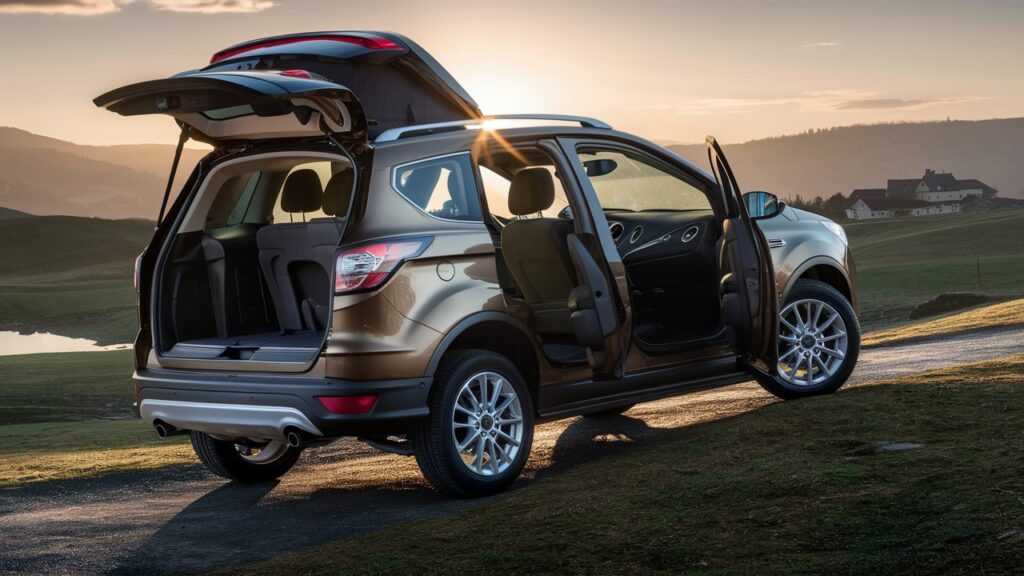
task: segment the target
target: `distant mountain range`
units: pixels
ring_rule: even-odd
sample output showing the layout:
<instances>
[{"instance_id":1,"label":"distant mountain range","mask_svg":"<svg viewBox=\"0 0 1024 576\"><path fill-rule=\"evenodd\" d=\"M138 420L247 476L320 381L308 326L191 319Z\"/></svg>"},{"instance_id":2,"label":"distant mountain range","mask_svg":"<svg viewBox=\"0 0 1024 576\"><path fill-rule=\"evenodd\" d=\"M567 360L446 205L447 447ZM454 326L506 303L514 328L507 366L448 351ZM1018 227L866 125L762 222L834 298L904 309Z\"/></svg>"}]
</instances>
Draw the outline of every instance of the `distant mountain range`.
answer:
<instances>
[{"instance_id":1,"label":"distant mountain range","mask_svg":"<svg viewBox=\"0 0 1024 576\"><path fill-rule=\"evenodd\" d=\"M174 149L171 145L86 146L30 133L16 128L0 127L0 206L37 215L56 215L97 216L107 218L154 218L162 196ZM186 149L181 164L183 170L190 170L206 151Z\"/></svg>"},{"instance_id":2,"label":"distant mountain range","mask_svg":"<svg viewBox=\"0 0 1024 576\"><path fill-rule=\"evenodd\" d=\"M806 198L851 192L855 188L882 188L888 178L917 178L928 168L953 172L959 178L976 178L998 189L1002 197L1024 197L1024 118L851 126L723 146L744 190L767 190L786 198L798 194ZM0 127L0 207L40 215L97 216L107 218L155 218L173 154L172 145L86 146L34 134L14 128ZM707 166L704 144L674 145L669 147L702 166ZM178 181L179 185L205 151L186 148Z\"/></svg>"},{"instance_id":3,"label":"distant mountain range","mask_svg":"<svg viewBox=\"0 0 1024 576\"><path fill-rule=\"evenodd\" d=\"M828 197L838 192L847 195L855 188L882 188L888 178L920 178L927 168L949 172L962 179L977 179L999 190L1002 197L1024 197L1024 118L975 121L956 121L848 126L723 146L742 190L768 190L784 198L799 194L805 198ZM707 156L704 144L669 146L674 151L706 168Z\"/></svg>"}]
</instances>

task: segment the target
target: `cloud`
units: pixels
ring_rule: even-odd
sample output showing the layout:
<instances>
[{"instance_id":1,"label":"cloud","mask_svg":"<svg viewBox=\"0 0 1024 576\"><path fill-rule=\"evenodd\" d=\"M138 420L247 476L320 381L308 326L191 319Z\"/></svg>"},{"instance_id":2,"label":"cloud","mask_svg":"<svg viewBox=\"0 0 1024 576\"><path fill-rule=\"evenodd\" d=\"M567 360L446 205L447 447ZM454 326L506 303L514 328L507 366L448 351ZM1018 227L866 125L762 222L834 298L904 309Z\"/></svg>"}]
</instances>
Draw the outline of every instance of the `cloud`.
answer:
<instances>
[{"instance_id":1,"label":"cloud","mask_svg":"<svg viewBox=\"0 0 1024 576\"><path fill-rule=\"evenodd\" d=\"M820 41L822 42L807 43L800 46L803 48L827 48L838 47L843 45L843 43L834 41Z\"/></svg>"},{"instance_id":2,"label":"cloud","mask_svg":"<svg viewBox=\"0 0 1024 576\"><path fill-rule=\"evenodd\" d=\"M175 12L212 14L219 13L247 13L263 11L274 6L275 2L268 0L0 0L0 13L29 13L89 16L120 11L124 5L139 3L147 5L159 10Z\"/></svg>"},{"instance_id":3,"label":"cloud","mask_svg":"<svg viewBox=\"0 0 1024 576\"><path fill-rule=\"evenodd\" d=\"M153 5L162 10L178 12L197 13L246 13L263 11L274 6L274 2L267 0L147 0Z\"/></svg>"},{"instance_id":4,"label":"cloud","mask_svg":"<svg viewBox=\"0 0 1024 576\"><path fill-rule=\"evenodd\" d=\"M937 105L973 102L990 99L985 97L972 96L922 99L882 98L856 99L843 102L835 107L840 110L905 110Z\"/></svg>"},{"instance_id":5,"label":"cloud","mask_svg":"<svg viewBox=\"0 0 1024 576\"><path fill-rule=\"evenodd\" d=\"M965 96L910 99L882 97L876 92L857 90L826 90L807 92L797 96L770 98L706 98L689 100L673 104L654 104L630 107L634 110L653 111L674 111L681 114L695 116L730 114L744 114L767 108L785 106L797 106L817 110L832 111L875 110L907 110L937 105L964 103L989 100L989 97L973 96Z\"/></svg>"},{"instance_id":6,"label":"cloud","mask_svg":"<svg viewBox=\"0 0 1024 576\"><path fill-rule=\"evenodd\" d=\"M111 0L0 0L0 13L29 13L78 15L87 16L118 11L119 7Z\"/></svg>"}]
</instances>

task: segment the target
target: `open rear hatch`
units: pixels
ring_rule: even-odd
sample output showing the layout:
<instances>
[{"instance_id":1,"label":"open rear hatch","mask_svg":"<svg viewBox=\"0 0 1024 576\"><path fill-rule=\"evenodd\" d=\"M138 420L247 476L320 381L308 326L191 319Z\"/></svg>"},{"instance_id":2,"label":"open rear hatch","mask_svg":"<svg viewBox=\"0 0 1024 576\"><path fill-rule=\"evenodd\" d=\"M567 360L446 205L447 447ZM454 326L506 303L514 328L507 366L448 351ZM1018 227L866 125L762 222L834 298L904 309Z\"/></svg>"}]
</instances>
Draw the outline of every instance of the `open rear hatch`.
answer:
<instances>
[{"instance_id":1,"label":"open rear hatch","mask_svg":"<svg viewBox=\"0 0 1024 576\"><path fill-rule=\"evenodd\" d=\"M251 40L217 52L202 72L241 70L304 70L349 88L365 105L369 139L373 139L386 129L417 124L478 119L482 117L478 105L460 84L428 53L409 39L397 34L382 32L312 32Z\"/></svg>"},{"instance_id":2,"label":"open rear hatch","mask_svg":"<svg viewBox=\"0 0 1024 576\"><path fill-rule=\"evenodd\" d=\"M190 137L216 145L228 142L288 138L322 137L325 130L350 140L366 140L366 122L360 102L348 88L313 76L306 71L202 72L128 85L103 94L94 100L96 105L125 116L153 114L167 114L190 129Z\"/></svg>"}]
</instances>

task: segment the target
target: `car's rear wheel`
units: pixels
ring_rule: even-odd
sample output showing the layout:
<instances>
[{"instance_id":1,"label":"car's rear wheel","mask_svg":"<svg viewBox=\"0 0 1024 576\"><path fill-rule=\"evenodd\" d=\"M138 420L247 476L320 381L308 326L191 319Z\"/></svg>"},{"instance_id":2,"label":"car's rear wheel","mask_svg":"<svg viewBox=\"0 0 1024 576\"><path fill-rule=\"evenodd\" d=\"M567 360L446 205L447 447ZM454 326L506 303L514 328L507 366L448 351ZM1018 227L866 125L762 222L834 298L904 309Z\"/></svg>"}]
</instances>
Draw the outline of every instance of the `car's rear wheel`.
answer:
<instances>
[{"instance_id":1,"label":"car's rear wheel","mask_svg":"<svg viewBox=\"0 0 1024 576\"><path fill-rule=\"evenodd\" d=\"M430 397L430 415L418 425L412 436L416 459L427 481L441 491L462 496L485 496L500 492L519 476L528 458L532 444L534 418L529 392L520 373L508 359L489 351L456 351L446 358L436 376Z\"/></svg>"},{"instance_id":2,"label":"car's rear wheel","mask_svg":"<svg viewBox=\"0 0 1024 576\"><path fill-rule=\"evenodd\" d=\"M301 448L294 448L282 441L273 441L266 443L244 445L214 438L206 433L193 431L191 437L193 447L201 462L214 474L236 481L249 483L270 481L278 478L290 470L295 464L302 452Z\"/></svg>"},{"instance_id":3,"label":"car's rear wheel","mask_svg":"<svg viewBox=\"0 0 1024 576\"><path fill-rule=\"evenodd\" d=\"M850 376L858 358L860 345L860 329L857 317L849 301L835 288L818 280L801 279L795 284L780 313L779 353L778 374L773 379L765 376L757 378L765 389L779 397L789 399L832 393L840 388Z\"/></svg>"}]
</instances>

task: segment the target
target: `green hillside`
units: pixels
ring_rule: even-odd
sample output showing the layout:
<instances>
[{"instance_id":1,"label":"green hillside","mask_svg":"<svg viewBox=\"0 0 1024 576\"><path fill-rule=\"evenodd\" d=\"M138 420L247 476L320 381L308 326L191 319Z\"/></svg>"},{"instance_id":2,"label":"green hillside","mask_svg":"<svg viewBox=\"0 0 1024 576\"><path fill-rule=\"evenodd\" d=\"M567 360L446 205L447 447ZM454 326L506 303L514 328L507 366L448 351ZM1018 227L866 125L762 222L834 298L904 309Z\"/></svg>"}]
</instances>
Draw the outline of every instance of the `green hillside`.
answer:
<instances>
[{"instance_id":1,"label":"green hillside","mask_svg":"<svg viewBox=\"0 0 1024 576\"><path fill-rule=\"evenodd\" d=\"M1024 209L982 213L935 216L846 224L858 271L862 322L870 328L905 321L910 310L916 305L942 292L971 291L1002 297L1024 295Z\"/></svg>"},{"instance_id":2,"label":"green hillside","mask_svg":"<svg viewBox=\"0 0 1024 576\"><path fill-rule=\"evenodd\" d=\"M133 260L147 243L152 231L153 223L140 220L108 220L61 216L44 216L0 220L0 244L5 255L0 261L0 330L15 330L25 332L46 331L72 337L84 337L97 340L102 344L130 342L135 334L134 292L132 286Z\"/></svg>"}]
</instances>

